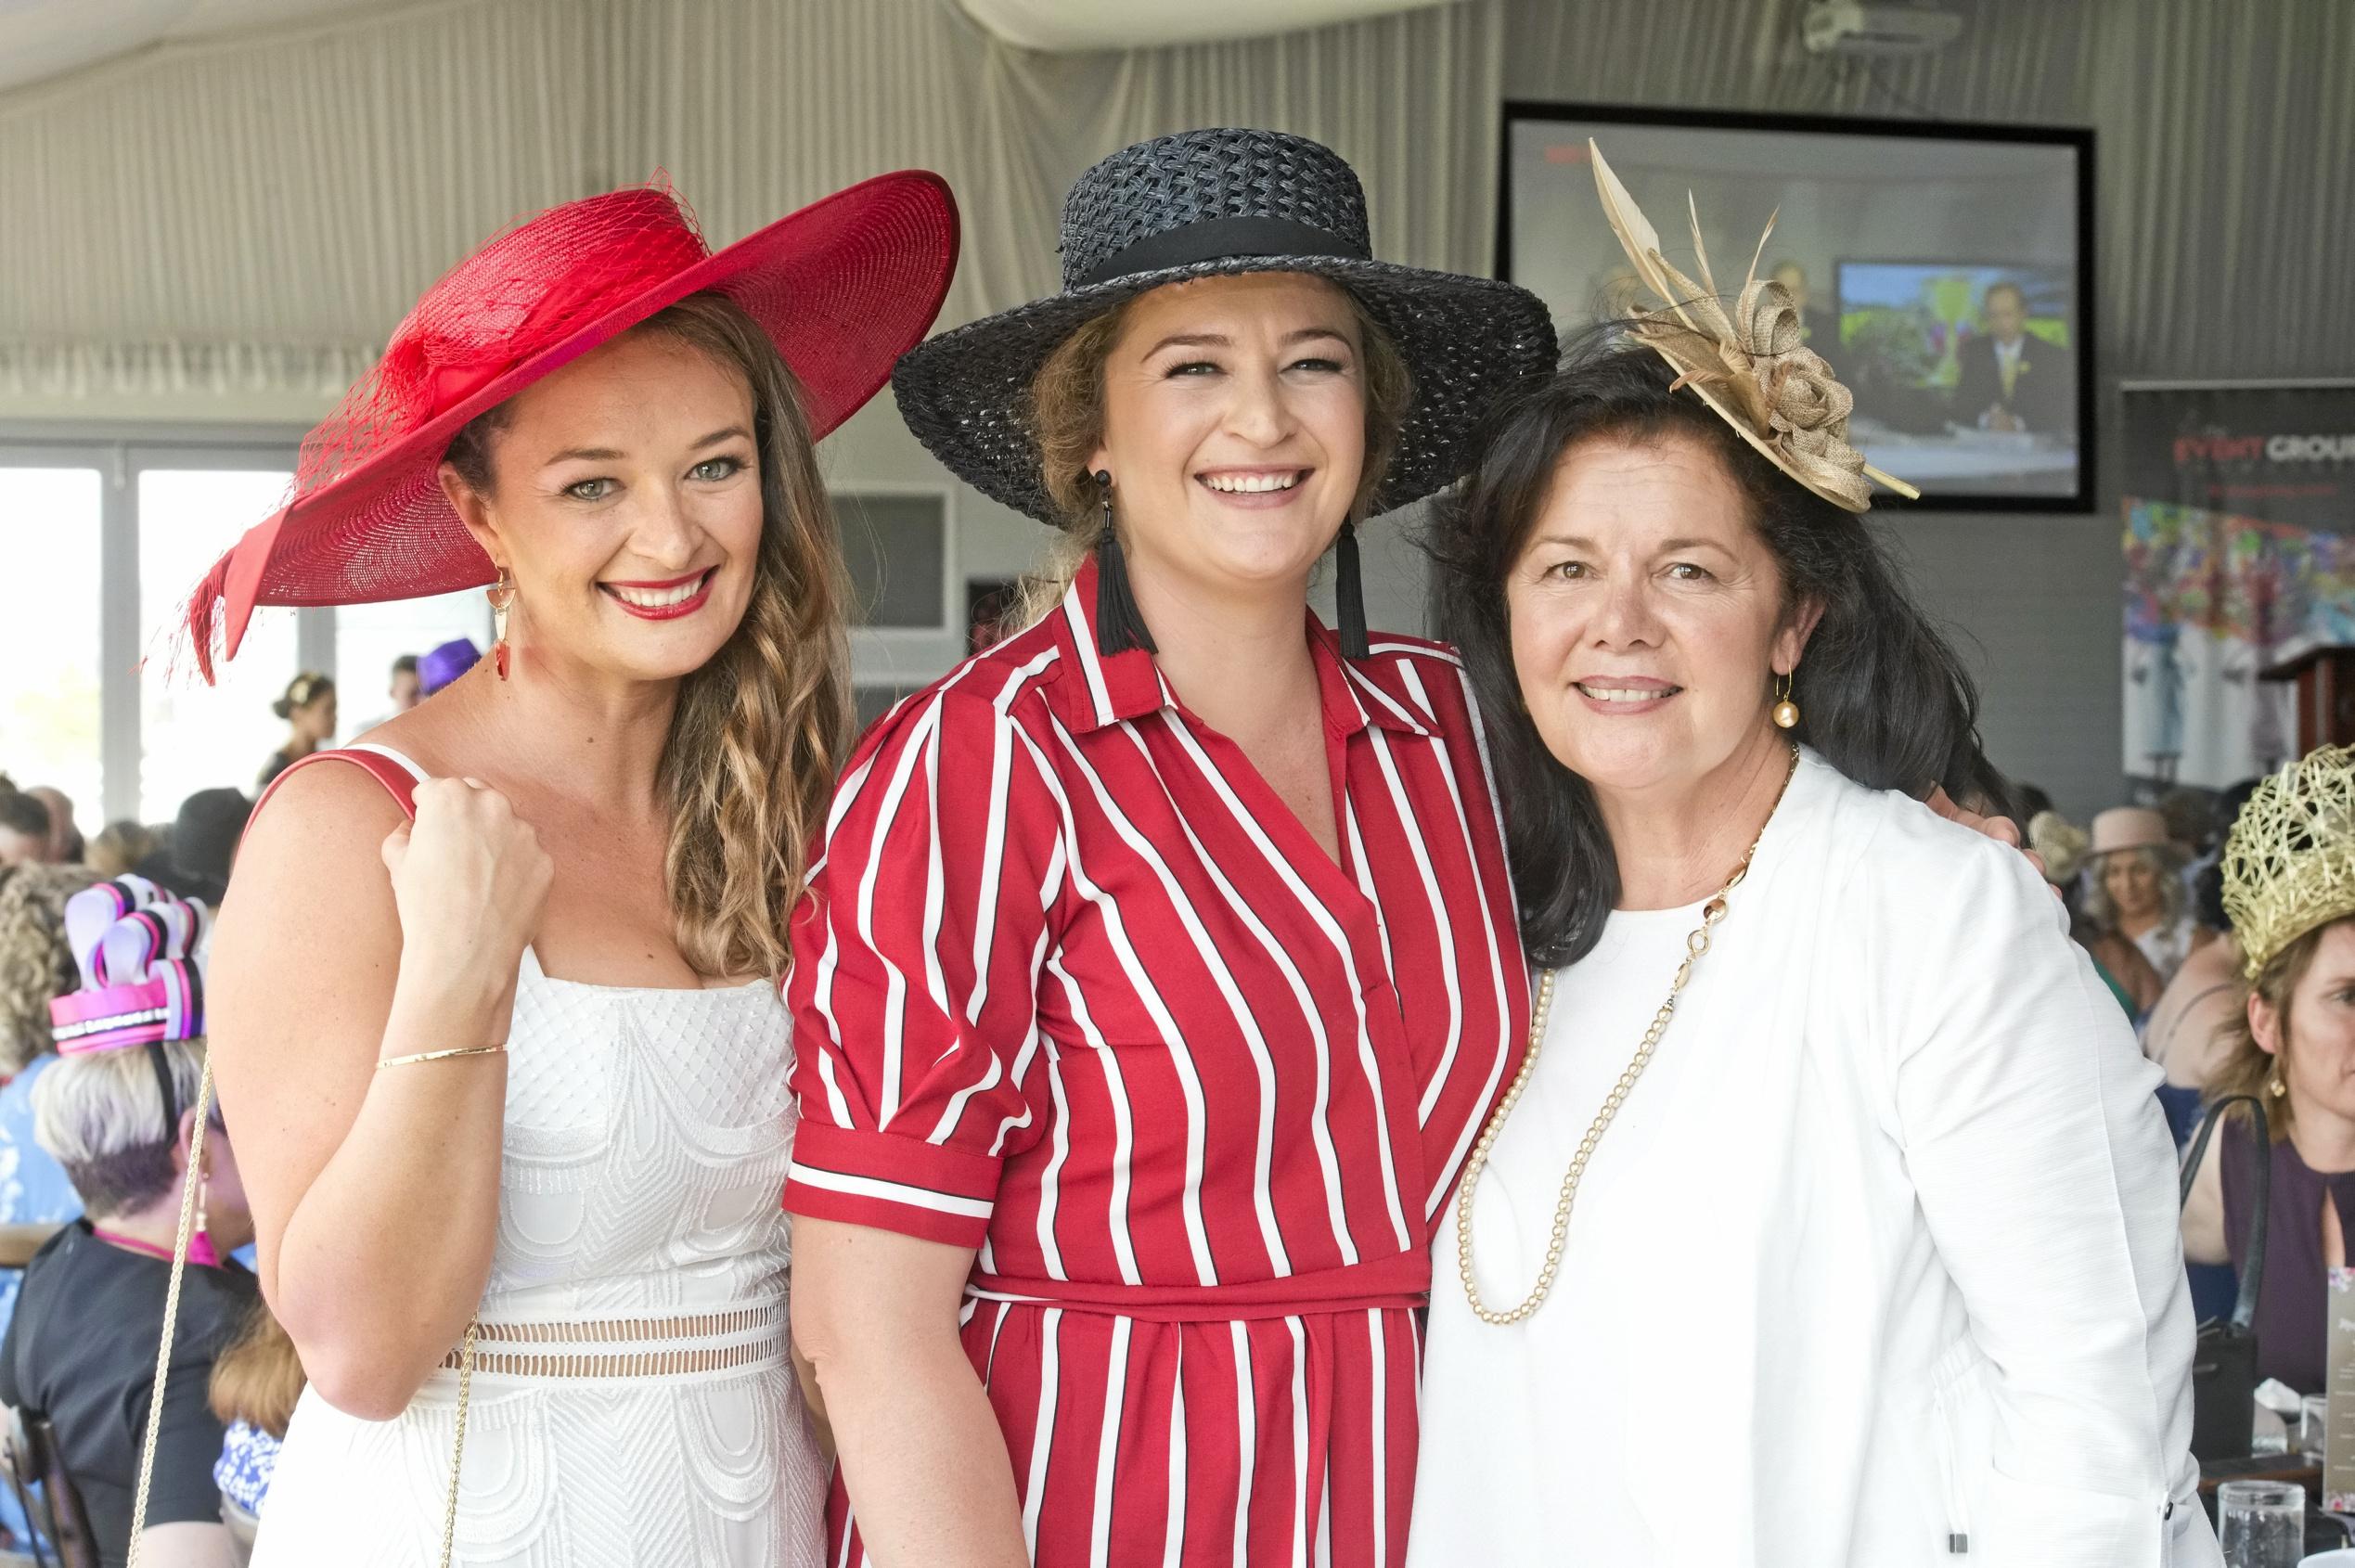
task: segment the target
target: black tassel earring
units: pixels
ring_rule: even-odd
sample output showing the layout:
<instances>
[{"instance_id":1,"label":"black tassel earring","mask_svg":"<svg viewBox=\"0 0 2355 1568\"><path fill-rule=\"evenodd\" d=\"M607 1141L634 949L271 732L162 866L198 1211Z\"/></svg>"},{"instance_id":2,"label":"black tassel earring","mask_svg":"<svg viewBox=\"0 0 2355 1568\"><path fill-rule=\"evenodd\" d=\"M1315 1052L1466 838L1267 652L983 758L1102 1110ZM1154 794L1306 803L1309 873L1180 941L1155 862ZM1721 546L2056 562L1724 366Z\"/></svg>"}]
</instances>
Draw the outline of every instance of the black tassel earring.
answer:
<instances>
[{"instance_id":1,"label":"black tassel earring","mask_svg":"<svg viewBox=\"0 0 2355 1568\"><path fill-rule=\"evenodd\" d=\"M1151 654L1158 651L1135 600L1113 514L1110 471L1099 469L1094 474L1102 510L1101 534L1097 551L1098 573L1096 610L1098 650L1100 656L1111 657L1138 648Z\"/></svg>"},{"instance_id":2,"label":"black tassel earring","mask_svg":"<svg viewBox=\"0 0 2355 1568\"><path fill-rule=\"evenodd\" d=\"M1360 558L1354 522L1345 521L1336 546L1335 597L1339 636L1344 656L1352 659L1364 659L1371 654L1363 597Z\"/></svg>"}]
</instances>

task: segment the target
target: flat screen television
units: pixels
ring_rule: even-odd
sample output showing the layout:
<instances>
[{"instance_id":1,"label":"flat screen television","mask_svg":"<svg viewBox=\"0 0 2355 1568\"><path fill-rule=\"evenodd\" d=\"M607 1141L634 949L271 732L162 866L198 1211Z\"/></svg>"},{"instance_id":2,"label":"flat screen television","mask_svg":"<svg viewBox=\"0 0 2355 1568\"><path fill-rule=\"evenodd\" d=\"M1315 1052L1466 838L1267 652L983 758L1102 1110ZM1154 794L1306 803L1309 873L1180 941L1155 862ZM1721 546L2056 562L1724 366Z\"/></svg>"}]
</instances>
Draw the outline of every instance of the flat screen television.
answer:
<instances>
[{"instance_id":1,"label":"flat screen television","mask_svg":"<svg viewBox=\"0 0 2355 1568\"><path fill-rule=\"evenodd\" d=\"M1777 222L1758 263L1798 297L1807 343L1829 360L1858 396L1850 434L1871 461L1922 489L1921 509L2091 511L2094 496L2091 190L2093 146L2091 131L1883 120L1689 112L1518 102L1505 106L1497 271L1543 297L1566 337L1629 306L1633 274L1600 211L1587 142L1592 136L1663 238L1670 260L1692 274L1687 194L1699 209L1718 287L1731 292L1770 213Z\"/></svg>"}]
</instances>

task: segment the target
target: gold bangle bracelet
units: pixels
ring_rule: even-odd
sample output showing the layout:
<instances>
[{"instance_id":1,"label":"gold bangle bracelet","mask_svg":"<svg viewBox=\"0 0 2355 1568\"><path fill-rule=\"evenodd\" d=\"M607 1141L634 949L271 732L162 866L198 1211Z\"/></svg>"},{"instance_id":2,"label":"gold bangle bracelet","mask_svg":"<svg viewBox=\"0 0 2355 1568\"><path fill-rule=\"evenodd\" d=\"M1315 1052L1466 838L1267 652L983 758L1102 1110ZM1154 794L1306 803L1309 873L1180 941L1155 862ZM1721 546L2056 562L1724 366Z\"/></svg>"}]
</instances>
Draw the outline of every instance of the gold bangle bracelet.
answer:
<instances>
[{"instance_id":1,"label":"gold bangle bracelet","mask_svg":"<svg viewBox=\"0 0 2355 1568\"><path fill-rule=\"evenodd\" d=\"M376 1065L378 1070L457 1058L505 1054L508 1047L503 1043L489 1046L444 1049L401 1056L380 1060Z\"/></svg>"}]
</instances>

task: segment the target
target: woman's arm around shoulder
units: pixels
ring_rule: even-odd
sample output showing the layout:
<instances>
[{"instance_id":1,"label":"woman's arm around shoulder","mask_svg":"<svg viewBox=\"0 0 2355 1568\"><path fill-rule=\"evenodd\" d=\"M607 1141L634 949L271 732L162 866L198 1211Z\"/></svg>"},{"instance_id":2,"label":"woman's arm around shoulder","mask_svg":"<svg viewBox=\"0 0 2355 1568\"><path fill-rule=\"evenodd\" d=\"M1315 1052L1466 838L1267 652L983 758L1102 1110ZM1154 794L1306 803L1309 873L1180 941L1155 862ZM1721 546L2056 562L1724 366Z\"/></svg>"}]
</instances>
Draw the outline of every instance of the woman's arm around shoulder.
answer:
<instances>
[{"instance_id":1,"label":"woman's arm around shoulder","mask_svg":"<svg viewBox=\"0 0 2355 1568\"><path fill-rule=\"evenodd\" d=\"M2124 1016L2063 928L2063 916L2038 874L2018 853L1917 811L1889 816L1860 860L1868 898L1868 1016L1887 1061L1894 1124L1933 1243L1967 1305L1972 1335L1991 1366L1998 1413L1987 1517L1974 1523L1972 1548L1994 1560L2082 1564L2158 1563L2170 1536L2181 1552L2205 1536L2188 1446L2193 1320L2181 1262L2172 1142L2154 1094L2160 1073L2142 1057Z\"/></svg>"}]
</instances>

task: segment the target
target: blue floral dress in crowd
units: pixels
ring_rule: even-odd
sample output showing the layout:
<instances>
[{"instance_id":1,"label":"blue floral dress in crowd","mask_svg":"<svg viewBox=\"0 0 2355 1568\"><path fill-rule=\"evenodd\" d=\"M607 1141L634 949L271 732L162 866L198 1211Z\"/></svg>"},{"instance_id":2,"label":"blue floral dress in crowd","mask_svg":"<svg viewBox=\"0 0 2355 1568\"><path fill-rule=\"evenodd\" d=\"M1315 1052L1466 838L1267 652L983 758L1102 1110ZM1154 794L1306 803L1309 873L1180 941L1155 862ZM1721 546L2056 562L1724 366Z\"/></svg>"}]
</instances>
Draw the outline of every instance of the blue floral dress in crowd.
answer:
<instances>
[{"instance_id":1,"label":"blue floral dress in crowd","mask_svg":"<svg viewBox=\"0 0 2355 1568\"><path fill-rule=\"evenodd\" d=\"M214 1478L225 1498L258 1520L281 1445L280 1440L240 1418L230 1424L225 1433L223 1452L213 1470Z\"/></svg>"}]
</instances>

